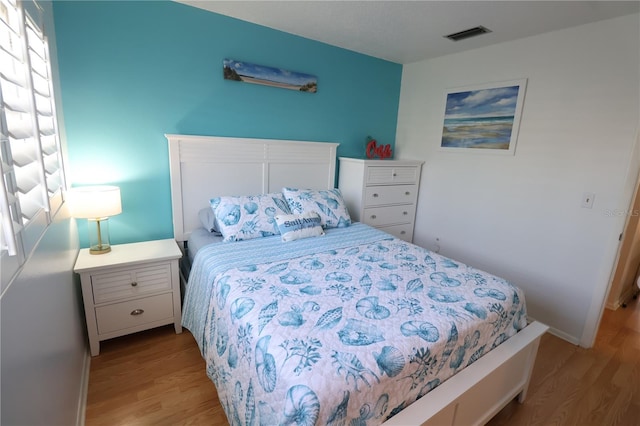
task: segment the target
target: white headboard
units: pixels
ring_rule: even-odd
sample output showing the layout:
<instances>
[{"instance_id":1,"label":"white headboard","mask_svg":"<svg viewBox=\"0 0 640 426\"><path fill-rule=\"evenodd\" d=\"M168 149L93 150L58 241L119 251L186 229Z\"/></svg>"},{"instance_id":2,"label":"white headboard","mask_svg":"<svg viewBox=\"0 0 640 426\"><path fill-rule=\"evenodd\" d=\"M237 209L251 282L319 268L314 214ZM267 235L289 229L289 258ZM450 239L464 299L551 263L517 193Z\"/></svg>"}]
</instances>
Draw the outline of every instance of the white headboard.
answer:
<instances>
[{"instance_id":1,"label":"white headboard","mask_svg":"<svg viewBox=\"0 0 640 426\"><path fill-rule=\"evenodd\" d=\"M294 141L166 134L169 147L171 188L174 237L177 241L186 241L193 230L201 226L198 217L199 210L208 206L210 198L226 195L254 195L280 191L284 186L317 189L326 189L335 187L336 150L339 143Z\"/></svg>"}]
</instances>

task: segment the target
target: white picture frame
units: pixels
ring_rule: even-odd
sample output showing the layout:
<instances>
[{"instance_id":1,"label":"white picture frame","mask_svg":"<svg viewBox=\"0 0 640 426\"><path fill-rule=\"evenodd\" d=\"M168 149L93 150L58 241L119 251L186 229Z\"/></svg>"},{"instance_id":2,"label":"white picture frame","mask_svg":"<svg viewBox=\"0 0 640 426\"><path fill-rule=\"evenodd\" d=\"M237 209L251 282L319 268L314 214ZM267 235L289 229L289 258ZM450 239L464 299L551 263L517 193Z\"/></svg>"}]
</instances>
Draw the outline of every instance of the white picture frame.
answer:
<instances>
[{"instance_id":1,"label":"white picture frame","mask_svg":"<svg viewBox=\"0 0 640 426\"><path fill-rule=\"evenodd\" d=\"M440 140L440 151L457 152L492 154L514 155L517 142L522 111L526 90L527 78L447 89L445 94L442 133Z\"/></svg>"}]
</instances>

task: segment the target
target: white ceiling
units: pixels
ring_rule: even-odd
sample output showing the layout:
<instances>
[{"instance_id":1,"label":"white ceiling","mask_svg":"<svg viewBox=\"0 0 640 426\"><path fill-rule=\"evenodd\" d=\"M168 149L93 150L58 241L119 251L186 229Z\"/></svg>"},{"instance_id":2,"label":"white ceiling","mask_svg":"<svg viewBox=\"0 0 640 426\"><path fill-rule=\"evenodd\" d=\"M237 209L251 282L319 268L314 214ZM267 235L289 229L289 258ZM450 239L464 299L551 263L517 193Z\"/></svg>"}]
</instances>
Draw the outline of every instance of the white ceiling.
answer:
<instances>
[{"instance_id":1,"label":"white ceiling","mask_svg":"<svg viewBox=\"0 0 640 426\"><path fill-rule=\"evenodd\" d=\"M494 44L569 27L639 12L640 1L415 1L255 1L177 0L182 3L365 54L403 64ZM456 42L443 38L447 34L461 31L481 24L493 32L478 37Z\"/></svg>"}]
</instances>

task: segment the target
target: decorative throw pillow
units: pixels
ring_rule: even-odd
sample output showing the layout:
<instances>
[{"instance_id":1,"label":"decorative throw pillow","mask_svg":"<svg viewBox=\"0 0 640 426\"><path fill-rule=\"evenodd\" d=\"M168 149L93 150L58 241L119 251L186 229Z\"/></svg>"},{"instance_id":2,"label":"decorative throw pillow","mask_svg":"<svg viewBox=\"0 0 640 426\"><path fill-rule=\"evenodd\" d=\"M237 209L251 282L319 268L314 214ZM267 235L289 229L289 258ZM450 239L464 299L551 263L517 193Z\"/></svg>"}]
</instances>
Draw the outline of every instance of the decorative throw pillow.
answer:
<instances>
[{"instance_id":1,"label":"decorative throw pillow","mask_svg":"<svg viewBox=\"0 0 640 426\"><path fill-rule=\"evenodd\" d=\"M278 214L291 214L288 205L280 192L261 195L247 196L227 196L217 197L210 200L211 207L215 214L217 225L224 238L224 241L237 241L280 234L274 217Z\"/></svg>"},{"instance_id":2,"label":"decorative throw pillow","mask_svg":"<svg viewBox=\"0 0 640 426\"><path fill-rule=\"evenodd\" d=\"M339 189L321 190L299 189L285 187L282 191L292 213L299 214L311 211L316 211L319 215L321 219L321 224L325 228L348 227L351 223L351 219Z\"/></svg>"},{"instance_id":3,"label":"decorative throw pillow","mask_svg":"<svg viewBox=\"0 0 640 426\"><path fill-rule=\"evenodd\" d=\"M321 225L321 219L318 213L314 211L310 211L302 214L276 215L275 218L283 242L291 241L303 238L320 236L325 234Z\"/></svg>"}]
</instances>

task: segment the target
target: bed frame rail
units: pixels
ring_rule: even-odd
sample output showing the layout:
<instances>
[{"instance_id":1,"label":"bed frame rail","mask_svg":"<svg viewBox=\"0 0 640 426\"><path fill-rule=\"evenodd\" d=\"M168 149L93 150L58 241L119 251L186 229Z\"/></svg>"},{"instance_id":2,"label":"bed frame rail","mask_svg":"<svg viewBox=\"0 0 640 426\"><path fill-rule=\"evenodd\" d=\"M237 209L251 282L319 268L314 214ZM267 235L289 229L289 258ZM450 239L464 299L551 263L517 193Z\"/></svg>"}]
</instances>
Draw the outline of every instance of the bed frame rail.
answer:
<instances>
[{"instance_id":1,"label":"bed frame rail","mask_svg":"<svg viewBox=\"0 0 640 426\"><path fill-rule=\"evenodd\" d=\"M541 336L548 330L547 326L538 322L532 322L528 326L468 367L458 373L384 423L385 426L428 425L484 425L496 414L517 396L520 403L524 402L531 377Z\"/></svg>"}]
</instances>

